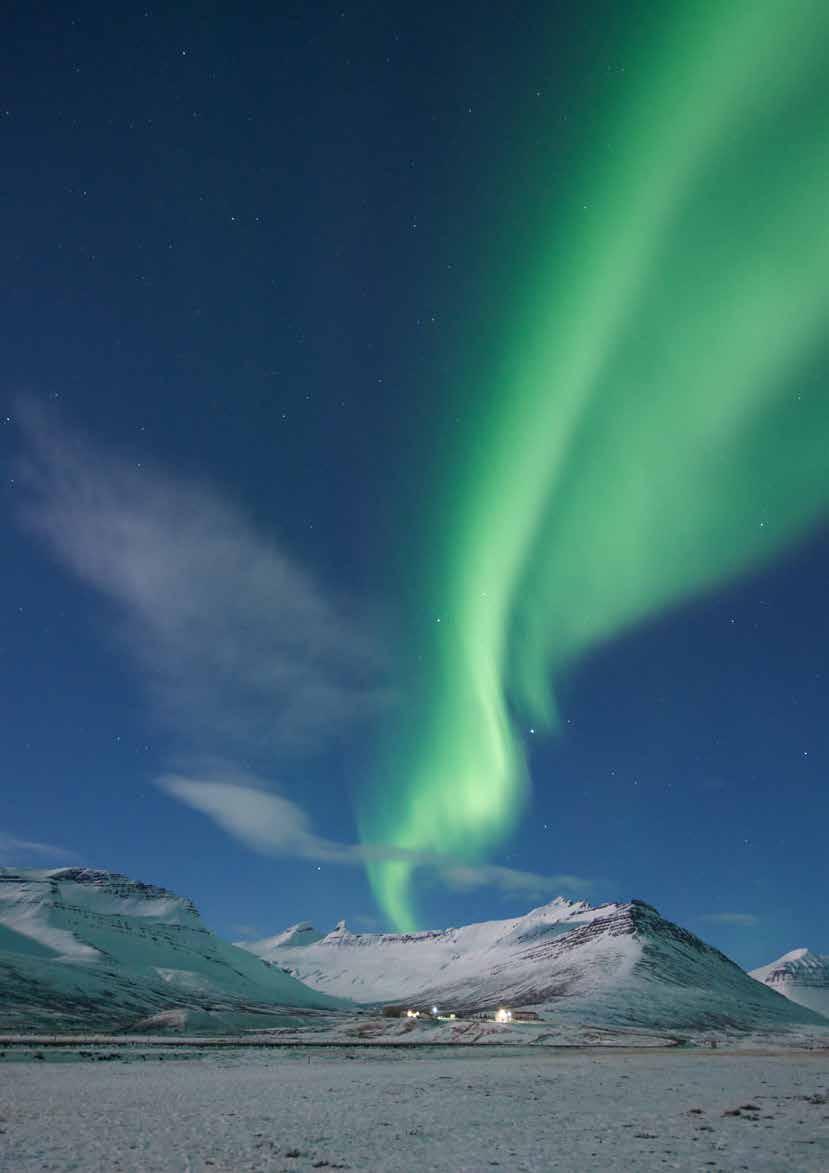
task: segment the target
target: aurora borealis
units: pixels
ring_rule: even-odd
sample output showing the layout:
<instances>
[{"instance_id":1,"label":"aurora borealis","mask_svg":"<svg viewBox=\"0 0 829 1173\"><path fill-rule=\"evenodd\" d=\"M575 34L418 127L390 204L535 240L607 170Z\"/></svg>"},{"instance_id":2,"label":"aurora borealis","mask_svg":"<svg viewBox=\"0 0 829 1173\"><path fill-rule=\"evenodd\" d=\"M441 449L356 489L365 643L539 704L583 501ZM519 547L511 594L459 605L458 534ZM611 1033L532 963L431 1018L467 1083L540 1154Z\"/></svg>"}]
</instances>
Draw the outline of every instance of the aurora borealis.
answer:
<instances>
[{"instance_id":1,"label":"aurora borealis","mask_svg":"<svg viewBox=\"0 0 829 1173\"><path fill-rule=\"evenodd\" d=\"M823 50L829 30L829 9L808 0L792 5L771 2L654 6L653 27L630 44L626 101L600 109L578 165L551 197L532 258L521 258L509 287L501 291L500 325L485 347L480 369L467 372L470 410L436 498L425 505L429 521L413 560L421 566L420 616L411 618L422 656L411 696L386 736L374 784L363 793L359 819L364 840L474 861L483 859L515 831L531 788L524 752L528 738L556 728L555 680L587 650L642 620L760 564L815 524L827 504L826 448L829 402L820 374L829 299L829 144L825 132L829 101ZM399 929L418 924L408 860L370 863L371 884L382 909Z\"/></svg>"},{"instance_id":2,"label":"aurora borealis","mask_svg":"<svg viewBox=\"0 0 829 1173\"><path fill-rule=\"evenodd\" d=\"M4 42L4 354L0 412L0 644L5 722L0 762L0 865L103 867L195 897L208 924L229 939L266 936L305 919L324 933L344 917L351 931L432 928L516 917L557 896L600 902L643 898L750 969L801 945L826 953L829 583L829 343L829 89L824 62L829 9L817 0L551 0L523 5L285 4L236 7L111 7L93 0L80 6L17 7Z\"/></svg>"}]
</instances>

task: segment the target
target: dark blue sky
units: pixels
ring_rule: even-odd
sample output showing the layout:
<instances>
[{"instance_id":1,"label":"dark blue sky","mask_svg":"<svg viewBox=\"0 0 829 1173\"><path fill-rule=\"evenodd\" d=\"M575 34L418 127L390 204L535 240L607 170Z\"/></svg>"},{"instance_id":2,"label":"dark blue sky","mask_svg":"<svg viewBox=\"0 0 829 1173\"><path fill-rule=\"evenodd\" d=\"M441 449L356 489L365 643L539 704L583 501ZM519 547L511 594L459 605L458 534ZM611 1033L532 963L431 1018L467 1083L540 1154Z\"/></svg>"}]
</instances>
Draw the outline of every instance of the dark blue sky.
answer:
<instances>
[{"instance_id":1,"label":"dark blue sky","mask_svg":"<svg viewBox=\"0 0 829 1173\"><path fill-rule=\"evenodd\" d=\"M434 462L452 450L452 383L497 308L487 264L498 210L542 198L530 174L503 161L543 149L563 171L593 130L591 96L619 63L622 28L635 20L638 5L528 7L524 20L499 6L318 5L14 6L3 43L2 152L2 455L0 851L10 863L86 862L166 885L193 897L212 926L229 935L272 932L297 919L369 927L378 915L361 869L318 844L355 842L352 794L371 765L378 731L406 693L402 607L413 551L405 536L422 528ZM641 897L750 966L800 945L829 952L826 915L828 542L821 534L762 572L659 619L593 654L560 688L564 734L535 747L532 807L496 862L526 872L585 876L591 901ZM158 777L210 764L270 781L318 837L293 855L262 856L155 784ZM534 901L489 890L451 891L424 877L422 903L434 925L518 914ZM298 645L326 667L325 683L299 663ZM291 670L272 680L266 665L286 647ZM131 541L141 530L141 590L134 583Z\"/></svg>"}]
</instances>

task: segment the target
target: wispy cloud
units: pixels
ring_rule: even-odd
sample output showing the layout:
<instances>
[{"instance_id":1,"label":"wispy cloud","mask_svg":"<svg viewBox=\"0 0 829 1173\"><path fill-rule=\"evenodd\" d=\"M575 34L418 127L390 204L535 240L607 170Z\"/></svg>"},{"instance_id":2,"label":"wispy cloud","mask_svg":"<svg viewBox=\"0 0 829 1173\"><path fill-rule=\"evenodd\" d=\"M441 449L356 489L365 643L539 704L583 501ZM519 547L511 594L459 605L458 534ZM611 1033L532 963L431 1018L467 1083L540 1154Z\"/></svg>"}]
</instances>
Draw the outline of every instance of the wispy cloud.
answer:
<instances>
[{"instance_id":1,"label":"wispy cloud","mask_svg":"<svg viewBox=\"0 0 829 1173\"><path fill-rule=\"evenodd\" d=\"M151 688L160 715L182 739L226 753L231 745L246 752L300 749L326 741L359 718L377 713L390 698L378 643L344 604L334 604L308 572L214 490L148 466L113 457L77 434L60 427L37 406L25 401L16 413L28 442L19 480L28 494L22 517L69 569L116 605L120 633Z\"/></svg>"},{"instance_id":2,"label":"wispy cloud","mask_svg":"<svg viewBox=\"0 0 829 1173\"><path fill-rule=\"evenodd\" d=\"M482 887L493 887L506 894L513 894L539 898L564 891L575 893L586 892L591 886L590 880L571 874L546 875L495 865L476 866L460 865L444 869L441 874L447 885L457 891L465 891Z\"/></svg>"},{"instance_id":3,"label":"wispy cloud","mask_svg":"<svg viewBox=\"0 0 829 1173\"><path fill-rule=\"evenodd\" d=\"M158 781L163 790L180 801L208 816L225 831L249 847L261 854L337 863L363 862L362 847L341 844L316 834L305 811L296 803L281 795L254 785L250 775L227 768L232 781L187 777L177 774L167 774Z\"/></svg>"},{"instance_id":4,"label":"wispy cloud","mask_svg":"<svg viewBox=\"0 0 829 1173\"><path fill-rule=\"evenodd\" d=\"M288 762L292 753L324 747L358 720L375 717L394 702L385 656L369 625L341 600L336 600L271 538L210 487L112 455L31 403L22 401L16 412L26 442L17 477L24 494L20 520L44 541L59 562L110 602L113 616L112 631L128 650L162 721L176 737L178 772L165 774L158 783L168 795L206 815L236 839L260 853L341 865L361 865L374 860L405 860L430 871L456 892L485 888L531 897L586 889L588 882L576 876L544 876L495 865L473 866L448 857L375 844L340 843L317 834L304 810L260 777L234 764L242 761ZM30 854L53 854L48 845L28 845Z\"/></svg>"},{"instance_id":5,"label":"wispy cloud","mask_svg":"<svg viewBox=\"0 0 829 1173\"><path fill-rule=\"evenodd\" d=\"M230 926L232 931L241 939L246 940L254 940L262 935L260 928L256 924L246 923L237 923Z\"/></svg>"},{"instance_id":6,"label":"wispy cloud","mask_svg":"<svg viewBox=\"0 0 829 1173\"><path fill-rule=\"evenodd\" d=\"M376 916L358 913L350 918L349 924L353 923L358 930L369 933L376 933L382 931L382 927L380 922Z\"/></svg>"},{"instance_id":7,"label":"wispy cloud","mask_svg":"<svg viewBox=\"0 0 829 1173\"><path fill-rule=\"evenodd\" d=\"M698 919L707 923L725 925L749 927L759 924L760 918L754 914L737 912L720 912L720 913L701 914Z\"/></svg>"},{"instance_id":8,"label":"wispy cloud","mask_svg":"<svg viewBox=\"0 0 829 1173\"><path fill-rule=\"evenodd\" d=\"M209 817L224 830L257 852L278 857L299 858L327 864L357 865L380 860L405 861L438 874L446 885L457 891L469 891L479 888L493 888L507 894L522 893L528 896L552 895L564 891L585 891L589 881L570 875L546 876L495 865L467 865L444 855L379 844L341 843L317 834L305 812L294 802L264 787L255 776L227 768L220 776L215 770L210 775L196 778L170 773L159 780L159 785L168 793Z\"/></svg>"},{"instance_id":9,"label":"wispy cloud","mask_svg":"<svg viewBox=\"0 0 829 1173\"><path fill-rule=\"evenodd\" d=\"M77 853L68 849L56 845L20 838L5 832L0 831L0 863L16 864L28 862L34 858L53 861L56 865L77 860Z\"/></svg>"}]
</instances>

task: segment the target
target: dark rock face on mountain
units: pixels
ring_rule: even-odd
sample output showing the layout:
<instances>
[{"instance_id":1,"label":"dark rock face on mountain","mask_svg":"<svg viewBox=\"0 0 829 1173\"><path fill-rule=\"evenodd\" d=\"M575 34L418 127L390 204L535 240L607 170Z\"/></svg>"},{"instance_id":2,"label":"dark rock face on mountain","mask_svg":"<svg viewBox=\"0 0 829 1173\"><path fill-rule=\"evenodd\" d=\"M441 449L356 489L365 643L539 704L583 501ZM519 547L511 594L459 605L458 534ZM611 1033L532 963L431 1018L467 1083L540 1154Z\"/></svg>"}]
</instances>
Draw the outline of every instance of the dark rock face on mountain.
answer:
<instances>
[{"instance_id":1,"label":"dark rock face on mountain","mask_svg":"<svg viewBox=\"0 0 829 1173\"><path fill-rule=\"evenodd\" d=\"M1 868L0 873L0 1029L7 1031L115 1030L145 1025L148 1030L169 1027L208 1030L297 1022L304 1013L337 1005L333 1000L214 936L203 924L193 903L164 889L109 872L90 869L24 870Z\"/></svg>"},{"instance_id":2,"label":"dark rock face on mountain","mask_svg":"<svg viewBox=\"0 0 829 1173\"><path fill-rule=\"evenodd\" d=\"M655 909L641 901L600 906L558 899L517 919L422 933L396 934L352 934L342 922L326 938L304 945L258 943L246 946L313 987L363 1002L386 1002L431 1005L460 1014L492 1009L499 1005L533 1008L556 1018L597 1024L679 1030L786 1028L798 1024L822 1021L807 1008L797 1006L756 982L731 960L692 934L661 917Z\"/></svg>"}]
</instances>

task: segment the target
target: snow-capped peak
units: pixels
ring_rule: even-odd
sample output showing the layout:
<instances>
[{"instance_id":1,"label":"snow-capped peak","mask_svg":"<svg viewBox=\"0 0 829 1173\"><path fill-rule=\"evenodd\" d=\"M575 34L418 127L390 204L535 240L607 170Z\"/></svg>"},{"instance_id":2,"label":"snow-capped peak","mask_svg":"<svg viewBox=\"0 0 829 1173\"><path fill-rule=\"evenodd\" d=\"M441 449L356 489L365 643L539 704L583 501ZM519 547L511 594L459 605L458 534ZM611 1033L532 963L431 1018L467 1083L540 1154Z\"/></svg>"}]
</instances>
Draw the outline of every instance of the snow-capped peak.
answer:
<instances>
[{"instance_id":1,"label":"snow-capped peak","mask_svg":"<svg viewBox=\"0 0 829 1173\"><path fill-rule=\"evenodd\" d=\"M351 939L356 936L347 928L346 921L343 919L338 921L334 929L327 934L323 939L326 943L333 944Z\"/></svg>"},{"instance_id":2,"label":"snow-capped peak","mask_svg":"<svg viewBox=\"0 0 829 1173\"><path fill-rule=\"evenodd\" d=\"M797 948L783 955L774 962L751 971L751 977L798 1003L829 1017L829 957L816 954L807 948Z\"/></svg>"},{"instance_id":3,"label":"snow-capped peak","mask_svg":"<svg viewBox=\"0 0 829 1173\"><path fill-rule=\"evenodd\" d=\"M268 948L265 941L245 946L316 989L363 1002L447 1007L463 1014L497 1006L536 1007L588 1021L635 1025L748 1025L771 1022L813 1021L813 1017L751 981L737 965L690 933L662 918L656 909L640 900L592 907L585 902L558 898L518 918L408 933L350 933L343 920L324 938L304 948Z\"/></svg>"},{"instance_id":4,"label":"snow-capped peak","mask_svg":"<svg viewBox=\"0 0 829 1173\"><path fill-rule=\"evenodd\" d=\"M751 976L758 980L766 982L770 979L774 981L780 981L801 971L822 967L827 960L815 954L807 948L797 948L786 953L771 963L751 971Z\"/></svg>"},{"instance_id":5,"label":"snow-capped peak","mask_svg":"<svg viewBox=\"0 0 829 1173\"><path fill-rule=\"evenodd\" d=\"M797 962L807 960L817 960L817 956L807 948L797 948L781 956L775 964L777 966L790 962Z\"/></svg>"},{"instance_id":6,"label":"snow-capped peak","mask_svg":"<svg viewBox=\"0 0 829 1173\"><path fill-rule=\"evenodd\" d=\"M264 949L271 950L286 947L299 947L312 944L322 939L323 934L317 932L311 923L307 921L303 921L291 926L270 938L256 943ZM236 942L241 947L247 947L247 942Z\"/></svg>"}]
</instances>

